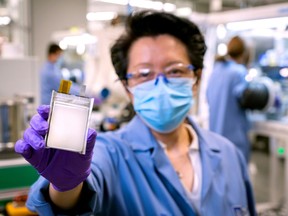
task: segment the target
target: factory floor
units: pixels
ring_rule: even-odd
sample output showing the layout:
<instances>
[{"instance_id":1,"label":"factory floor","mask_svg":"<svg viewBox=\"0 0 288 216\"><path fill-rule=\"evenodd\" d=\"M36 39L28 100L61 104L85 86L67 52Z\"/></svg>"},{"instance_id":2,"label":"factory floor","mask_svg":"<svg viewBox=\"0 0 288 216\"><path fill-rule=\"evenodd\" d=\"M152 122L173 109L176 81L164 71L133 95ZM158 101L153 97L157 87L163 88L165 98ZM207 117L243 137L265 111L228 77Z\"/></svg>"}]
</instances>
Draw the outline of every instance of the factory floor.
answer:
<instances>
[{"instance_id":1,"label":"factory floor","mask_svg":"<svg viewBox=\"0 0 288 216\"><path fill-rule=\"evenodd\" d=\"M277 157L273 166L271 166L271 156L267 151L253 150L251 156L251 160L249 164L249 170L253 188L257 211L259 216L287 216L288 212L286 212L284 196L285 186L284 182L285 177L284 170L285 161L283 158ZM271 174L277 170L277 176L274 175L274 180ZM271 200L273 200L273 196L277 202L272 203Z\"/></svg>"}]
</instances>

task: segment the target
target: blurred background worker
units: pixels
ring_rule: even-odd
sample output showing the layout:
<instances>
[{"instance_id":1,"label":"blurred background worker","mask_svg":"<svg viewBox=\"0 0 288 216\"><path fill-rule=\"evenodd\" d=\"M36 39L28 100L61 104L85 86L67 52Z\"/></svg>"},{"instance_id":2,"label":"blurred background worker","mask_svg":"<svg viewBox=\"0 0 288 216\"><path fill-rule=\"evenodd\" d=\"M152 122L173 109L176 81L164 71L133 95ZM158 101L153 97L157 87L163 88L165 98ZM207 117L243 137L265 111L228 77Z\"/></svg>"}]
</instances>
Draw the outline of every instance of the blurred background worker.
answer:
<instances>
[{"instance_id":1,"label":"blurred background worker","mask_svg":"<svg viewBox=\"0 0 288 216\"><path fill-rule=\"evenodd\" d=\"M244 42L240 37L236 36L229 41L227 48L227 55L218 57L216 60L207 88L207 100L209 107L209 129L224 136L234 143L241 151L244 155L248 163L250 154L250 143L248 138L249 122L246 114L246 110L240 106L238 99L237 89L246 84L245 76L247 75L247 70L246 65L248 57L248 51Z\"/></svg>"},{"instance_id":2,"label":"blurred background worker","mask_svg":"<svg viewBox=\"0 0 288 216\"><path fill-rule=\"evenodd\" d=\"M277 90L274 85L272 80L267 77L258 78L248 82L245 78L247 74L247 67L249 60L249 52L243 40L238 36L234 36L229 42L227 46L227 55L216 58L216 61L207 88L207 100L209 107L209 126L210 130L222 135L234 143L241 151L245 157L248 164L250 157L250 143L248 135L248 131L250 130L250 125L246 110L256 110L265 111L272 107L279 108L280 104L279 98L277 94Z\"/></svg>"},{"instance_id":3,"label":"blurred background worker","mask_svg":"<svg viewBox=\"0 0 288 216\"><path fill-rule=\"evenodd\" d=\"M61 70L61 61L63 60L62 55L63 52L61 48L56 44L52 43L48 45L47 56L47 60L44 64L41 70L41 104L46 104L46 105L50 104L51 95L53 90L57 91L59 87L61 79L63 79L63 76ZM80 89L79 85L75 83L73 83L71 87L70 93L73 94L78 94Z\"/></svg>"}]
</instances>

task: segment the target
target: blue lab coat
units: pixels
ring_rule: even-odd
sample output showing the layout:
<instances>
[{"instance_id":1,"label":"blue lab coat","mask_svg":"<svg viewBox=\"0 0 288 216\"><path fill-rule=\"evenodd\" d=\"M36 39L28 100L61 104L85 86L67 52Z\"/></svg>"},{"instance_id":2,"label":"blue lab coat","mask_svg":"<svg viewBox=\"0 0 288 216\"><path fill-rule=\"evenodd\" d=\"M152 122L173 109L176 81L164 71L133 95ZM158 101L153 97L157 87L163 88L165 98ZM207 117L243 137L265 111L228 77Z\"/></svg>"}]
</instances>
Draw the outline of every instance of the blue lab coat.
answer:
<instances>
[{"instance_id":1,"label":"blue lab coat","mask_svg":"<svg viewBox=\"0 0 288 216\"><path fill-rule=\"evenodd\" d=\"M92 210L86 215L141 216L173 216L192 216L196 215L182 185L167 156L150 131L136 115L128 125L115 132L109 132L98 135L95 146L92 165L92 172L86 182L91 196L85 204ZM214 133L202 129L197 126L189 119L190 123L199 137L199 144L202 167L202 173L201 216L221 216L246 215L245 212L249 212L251 216L256 215L252 190L246 168L246 164L242 155L228 140ZM36 210L42 215L53 215L51 206L45 199L48 183L44 178L41 178L32 186L27 204L30 210Z\"/></svg>"},{"instance_id":2,"label":"blue lab coat","mask_svg":"<svg viewBox=\"0 0 288 216\"><path fill-rule=\"evenodd\" d=\"M238 147L243 154L247 162L249 161L250 153L250 143L248 137L248 133L250 126L245 109L242 109L239 104L238 100L247 84L244 77L247 75L247 71L244 66L233 61L229 61L225 62L216 62L207 87L207 100L209 107L209 129L227 138Z\"/></svg>"},{"instance_id":3,"label":"blue lab coat","mask_svg":"<svg viewBox=\"0 0 288 216\"><path fill-rule=\"evenodd\" d=\"M41 84L41 104L49 105L51 100L52 90L58 91L60 84L60 83L63 78L60 68L57 63L52 63L48 61L43 65L43 66L40 72ZM70 89L70 94L79 94L80 88L77 84L73 83Z\"/></svg>"}]
</instances>

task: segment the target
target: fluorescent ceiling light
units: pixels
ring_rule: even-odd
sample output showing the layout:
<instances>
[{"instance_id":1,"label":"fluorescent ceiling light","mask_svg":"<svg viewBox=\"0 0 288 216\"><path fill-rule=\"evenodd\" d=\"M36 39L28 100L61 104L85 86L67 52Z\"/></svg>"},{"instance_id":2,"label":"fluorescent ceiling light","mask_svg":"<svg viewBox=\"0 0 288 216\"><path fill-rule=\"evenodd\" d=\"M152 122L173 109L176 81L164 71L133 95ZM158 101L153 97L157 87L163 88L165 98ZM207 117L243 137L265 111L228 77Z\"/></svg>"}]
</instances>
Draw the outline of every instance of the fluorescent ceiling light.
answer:
<instances>
[{"instance_id":1,"label":"fluorescent ceiling light","mask_svg":"<svg viewBox=\"0 0 288 216\"><path fill-rule=\"evenodd\" d=\"M220 43L217 47L217 54L221 56L228 54L227 53L227 45L223 43Z\"/></svg>"},{"instance_id":2,"label":"fluorescent ceiling light","mask_svg":"<svg viewBox=\"0 0 288 216\"><path fill-rule=\"evenodd\" d=\"M143 0L95 0L95 1L108 3L122 5L128 5L128 4L133 7L143 8L146 9L163 10L169 12L175 11L176 7L174 4L170 3L164 3L164 5L161 1Z\"/></svg>"},{"instance_id":3,"label":"fluorescent ceiling light","mask_svg":"<svg viewBox=\"0 0 288 216\"><path fill-rule=\"evenodd\" d=\"M66 41L62 40L59 42L59 45L62 50L66 50L68 47L68 43L67 45Z\"/></svg>"},{"instance_id":4,"label":"fluorescent ceiling light","mask_svg":"<svg viewBox=\"0 0 288 216\"><path fill-rule=\"evenodd\" d=\"M70 46L78 46L80 44L92 44L97 42L97 38L96 37L91 35L87 33L83 33L85 34L71 36L67 36L62 39L59 43L59 46L63 49L67 49L69 45Z\"/></svg>"},{"instance_id":5,"label":"fluorescent ceiling light","mask_svg":"<svg viewBox=\"0 0 288 216\"><path fill-rule=\"evenodd\" d=\"M123 5L127 5L129 1L130 0L97 0L97 1L109 3Z\"/></svg>"},{"instance_id":6,"label":"fluorescent ceiling light","mask_svg":"<svg viewBox=\"0 0 288 216\"><path fill-rule=\"evenodd\" d=\"M246 33L248 36L261 37L272 37L277 36L276 32L274 30L270 29L254 29ZM284 37L284 36L282 33L281 35ZM280 33L279 31L278 34Z\"/></svg>"},{"instance_id":7,"label":"fluorescent ceiling light","mask_svg":"<svg viewBox=\"0 0 288 216\"><path fill-rule=\"evenodd\" d=\"M226 37L227 31L224 25L223 24L219 24L221 25L218 25L216 30L217 36L219 39L224 39Z\"/></svg>"},{"instance_id":8,"label":"fluorescent ceiling light","mask_svg":"<svg viewBox=\"0 0 288 216\"><path fill-rule=\"evenodd\" d=\"M86 44L78 44L76 48L76 53L79 55L81 55L85 53L85 48L86 50L85 45Z\"/></svg>"},{"instance_id":9,"label":"fluorescent ceiling light","mask_svg":"<svg viewBox=\"0 0 288 216\"><path fill-rule=\"evenodd\" d=\"M234 31L240 31L249 29L262 28L280 28L282 29L288 25L288 17L277 17L279 18L274 18L255 20L243 21L227 23L226 25L227 29Z\"/></svg>"},{"instance_id":10,"label":"fluorescent ceiling light","mask_svg":"<svg viewBox=\"0 0 288 216\"><path fill-rule=\"evenodd\" d=\"M142 0L130 0L129 3L130 6L135 7L143 8L147 9L162 10L163 8L163 3L159 1Z\"/></svg>"},{"instance_id":11,"label":"fluorescent ceiling light","mask_svg":"<svg viewBox=\"0 0 288 216\"><path fill-rule=\"evenodd\" d=\"M11 22L11 18L7 16L1 16L0 19L0 25L7 25Z\"/></svg>"},{"instance_id":12,"label":"fluorescent ceiling light","mask_svg":"<svg viewBox=\"0 0 288 216\"><path fill-rule=\"evenodd\" d=\"M164 11L168 12L172 12L176 10L176 5L171 3L164 3L163 8Z\"/></svg>"},{"instance_id":13,"label":"fluorescent ceiling light","mask_svg":"<svg viewBox=\"0 0 288 216\"><path fill-rule=\"evenodd\" d=\"M177 16L188 16L192 13L192 9L189 7L185 7L181 8L177 8L175 12Z\"/></svg>"},{"instance_id":14,"label":"fluorescent ceiling light","mask_svg":"<svg viewBox=\"0 0 288 216\"><path fill-rule=\"evenodd\" d=\"M89 21L102 21L111 20L117 17L117 13L115 12L89 12L88 14L87 12L86 19Z\"/></svg>"}]
</instances>

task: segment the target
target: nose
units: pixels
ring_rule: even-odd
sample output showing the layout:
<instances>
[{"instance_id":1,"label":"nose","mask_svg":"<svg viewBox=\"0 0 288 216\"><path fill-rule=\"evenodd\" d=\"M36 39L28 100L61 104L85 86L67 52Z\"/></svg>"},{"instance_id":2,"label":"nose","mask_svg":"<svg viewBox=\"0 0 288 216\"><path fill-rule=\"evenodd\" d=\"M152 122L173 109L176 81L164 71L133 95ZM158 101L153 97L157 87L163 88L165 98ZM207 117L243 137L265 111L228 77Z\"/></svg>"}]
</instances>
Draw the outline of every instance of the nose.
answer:
<instances>
[{"instance_id":1,"label":"nose","mask_svg":"<svg viewBox=\"0 0 288 216\"><path fill-rule=\"evenodd\" d=\"M162 79L162 81L165 81L163 82L168 83L169 82L165 74L163 72L158 74L157 74L154 85L157 85L159 81L159 79Z\"/></svg>"}]
</instances>

